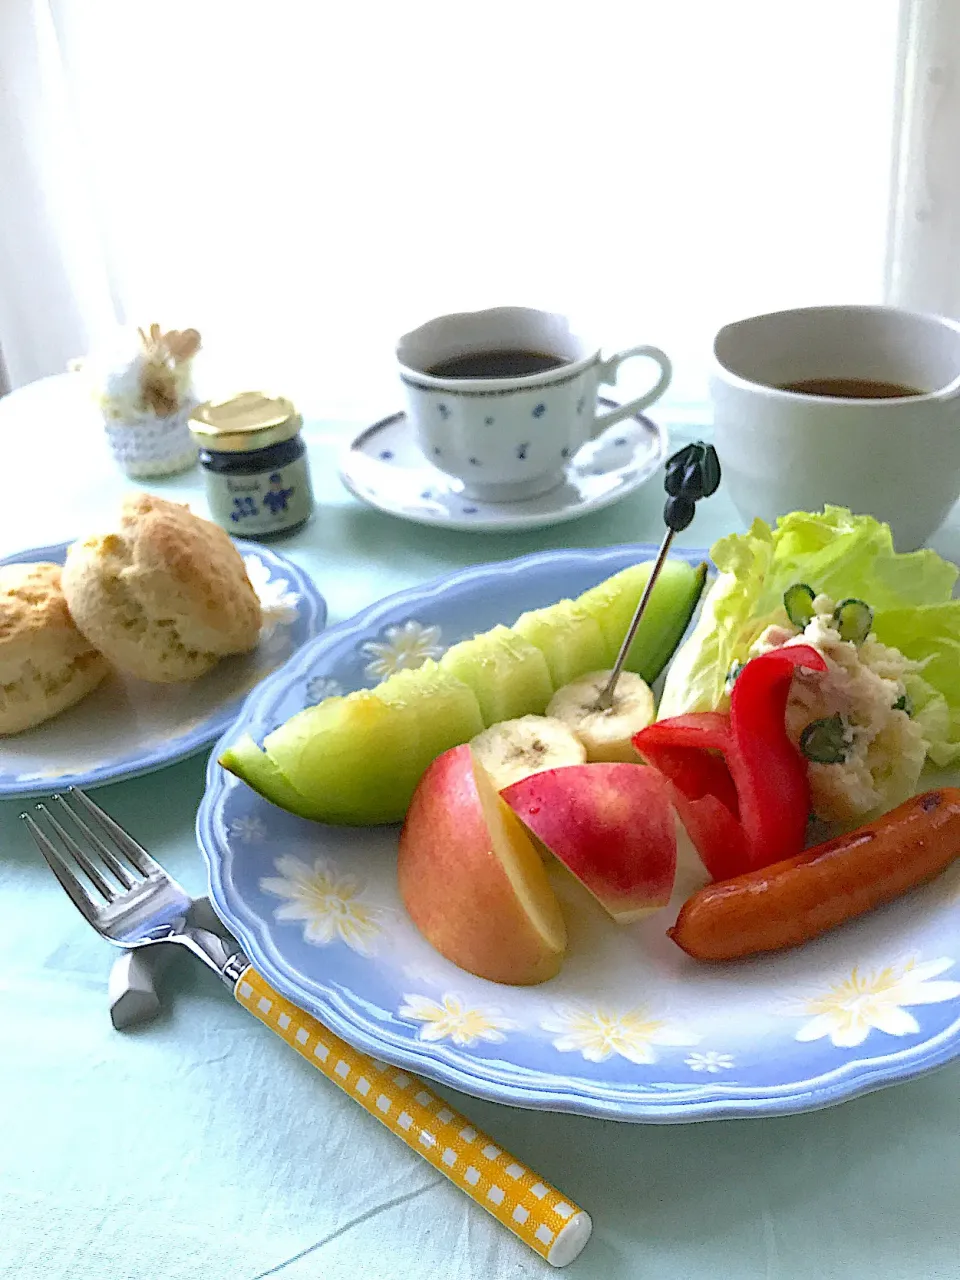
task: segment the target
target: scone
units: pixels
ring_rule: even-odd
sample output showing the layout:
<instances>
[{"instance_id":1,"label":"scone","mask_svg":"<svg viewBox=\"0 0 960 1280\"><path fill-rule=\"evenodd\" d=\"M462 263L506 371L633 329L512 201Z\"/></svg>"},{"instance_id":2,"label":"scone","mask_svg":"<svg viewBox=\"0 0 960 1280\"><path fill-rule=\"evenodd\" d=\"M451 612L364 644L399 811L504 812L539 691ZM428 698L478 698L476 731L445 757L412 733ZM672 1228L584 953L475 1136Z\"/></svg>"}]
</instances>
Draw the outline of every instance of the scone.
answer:
<instances>
[{"instance_id":1,"label":"scone","mask_svg":"<svg viewBox=\"0 0 960 1280\"><path fill-rule=\"evenodd\" d=\"M99 684L110 668L102 656L74 625L61 588L61 566L50 563L0 565L0 735L10 735L35 726L78 702Z\"/></svg>"},{"instance_id":2,"label":"scone","mask_svg":"<svg viewBox=\"0 0 960 1280\"><path fill-rule=\"evenodd\" d=\"M261 622L261 608L238 551L223 529L192 514L188 508L142 492L124 500L117 531L87 538L70 546L63 572L63 590L76 626L118 669L147 681L163 683L195 679L210 670L222 656L250 651L257 643Z\"/></svg>"}]
</instances>

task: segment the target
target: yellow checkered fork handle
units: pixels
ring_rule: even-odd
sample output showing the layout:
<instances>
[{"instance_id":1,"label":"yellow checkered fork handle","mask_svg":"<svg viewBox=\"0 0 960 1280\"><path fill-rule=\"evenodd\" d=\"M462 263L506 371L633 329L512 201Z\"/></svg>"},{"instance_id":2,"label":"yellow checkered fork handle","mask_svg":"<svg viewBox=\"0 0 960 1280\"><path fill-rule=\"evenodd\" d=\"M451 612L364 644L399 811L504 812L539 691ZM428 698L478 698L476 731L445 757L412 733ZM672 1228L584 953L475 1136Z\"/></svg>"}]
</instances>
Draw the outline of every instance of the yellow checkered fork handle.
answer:
<instances>
[{"instance_id":1,"label":"yellow checkered fork handle","mask_svg":"<svg viewBox=\"0 0 960 1280\"><path fill-rule=\"evenodd\" d=\"M306 1013L280 996L253 968L245 969L235 988L236 999L345 1092L542 1257L558 1268L576 1258L589 1238L593 1226L588 1214L508 1153L435 1094L416 1077L355 1050Z\"/></svg>"}]
</instances>

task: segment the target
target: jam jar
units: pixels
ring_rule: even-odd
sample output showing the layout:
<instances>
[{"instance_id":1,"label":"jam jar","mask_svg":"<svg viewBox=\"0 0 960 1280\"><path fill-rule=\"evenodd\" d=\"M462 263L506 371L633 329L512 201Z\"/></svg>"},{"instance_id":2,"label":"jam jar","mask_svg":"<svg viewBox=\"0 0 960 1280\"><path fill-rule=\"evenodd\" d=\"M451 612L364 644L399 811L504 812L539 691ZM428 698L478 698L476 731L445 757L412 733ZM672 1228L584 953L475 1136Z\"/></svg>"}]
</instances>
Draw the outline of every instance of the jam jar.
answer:
<instances>
[{"instance_id":1,"label":"jam jar","mask_svg":"<svg viewBox=\"0 0 960 1280\"><path fill-rule=\"evenodd\" d=\"M266 540L294 532L306 525L314 506L306 449L301 434L302 418L288 399L251 391L220 401L209 401L197 407L189 421L190 430L197 443L212 518L233 536Z\"/></svg>"}]
</instances>

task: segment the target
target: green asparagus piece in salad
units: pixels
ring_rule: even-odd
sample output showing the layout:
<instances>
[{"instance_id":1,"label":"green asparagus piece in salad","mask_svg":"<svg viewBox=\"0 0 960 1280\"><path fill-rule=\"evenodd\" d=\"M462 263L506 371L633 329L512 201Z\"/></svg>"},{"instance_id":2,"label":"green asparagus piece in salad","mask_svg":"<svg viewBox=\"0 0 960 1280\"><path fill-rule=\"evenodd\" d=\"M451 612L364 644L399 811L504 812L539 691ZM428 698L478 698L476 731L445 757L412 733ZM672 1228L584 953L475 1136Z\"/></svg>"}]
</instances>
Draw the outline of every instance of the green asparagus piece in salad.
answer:
<instances>
[{"instance_id":1,"label":"green asparagus piece in salad","mask_svg":"<svg viewBox=\"0 0 960 1280\"><path fill-rule=\"evenodd\" d=\"M843 717L838 713L830 717L816 720L807 725L800 737L800 749L806 758L814 762L826 764L841 764L847 759L848 733Z\"/></svg>"},{"instance_id":2,"label":"green asparagus piece in salad","mask_svg":"<svg viewBox=\"0 0 960 1280\"><path fill-rule=\"evenodd\" d=\"M842 601L836 606L833 616L838 628L841 639L859 645L866 639L871 630L873 622L873 610L860 599L849 598Z\"/></svg>"},{"instance_id":3,"label":"green asparagus piece in salad","mask_svg":"<svg viewBox=\"0 0 960 1280\"><path fill-rule=\"evenodd\" d=\"M814 608L815 592L807 583L795 583L786 590L783 597L783 604L791 623L802 630L810 622L814 615Z\"/></svg>"}]
</instances>

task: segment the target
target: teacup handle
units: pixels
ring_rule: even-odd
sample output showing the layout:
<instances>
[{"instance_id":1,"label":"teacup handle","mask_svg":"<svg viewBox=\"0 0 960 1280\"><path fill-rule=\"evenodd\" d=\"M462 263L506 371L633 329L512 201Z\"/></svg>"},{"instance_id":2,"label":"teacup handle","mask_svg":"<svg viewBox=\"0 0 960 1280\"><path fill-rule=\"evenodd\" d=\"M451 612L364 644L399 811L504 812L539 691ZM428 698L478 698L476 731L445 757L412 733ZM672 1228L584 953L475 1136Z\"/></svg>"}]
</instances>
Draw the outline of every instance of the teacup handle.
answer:
<instances>
[{"instance_id":1,"label":"teacup handle","mask_svg":"<svg viewBox=\"0 0 960 1280\"><path fill-rule=\"evenodd\" d=\"M591 436L595 437L606 428L623 419L634 415L657 401L670 384L672 373L672 365L666 354L660 349L650 345L640 345L616 353L599 365L599 384L612 385L616 383L620 365L628 359L635 357L646 357L654 361L660 368L659 379L653 387L643 395L614 409L596 415Z\"/></svg>"}]
</instances>

